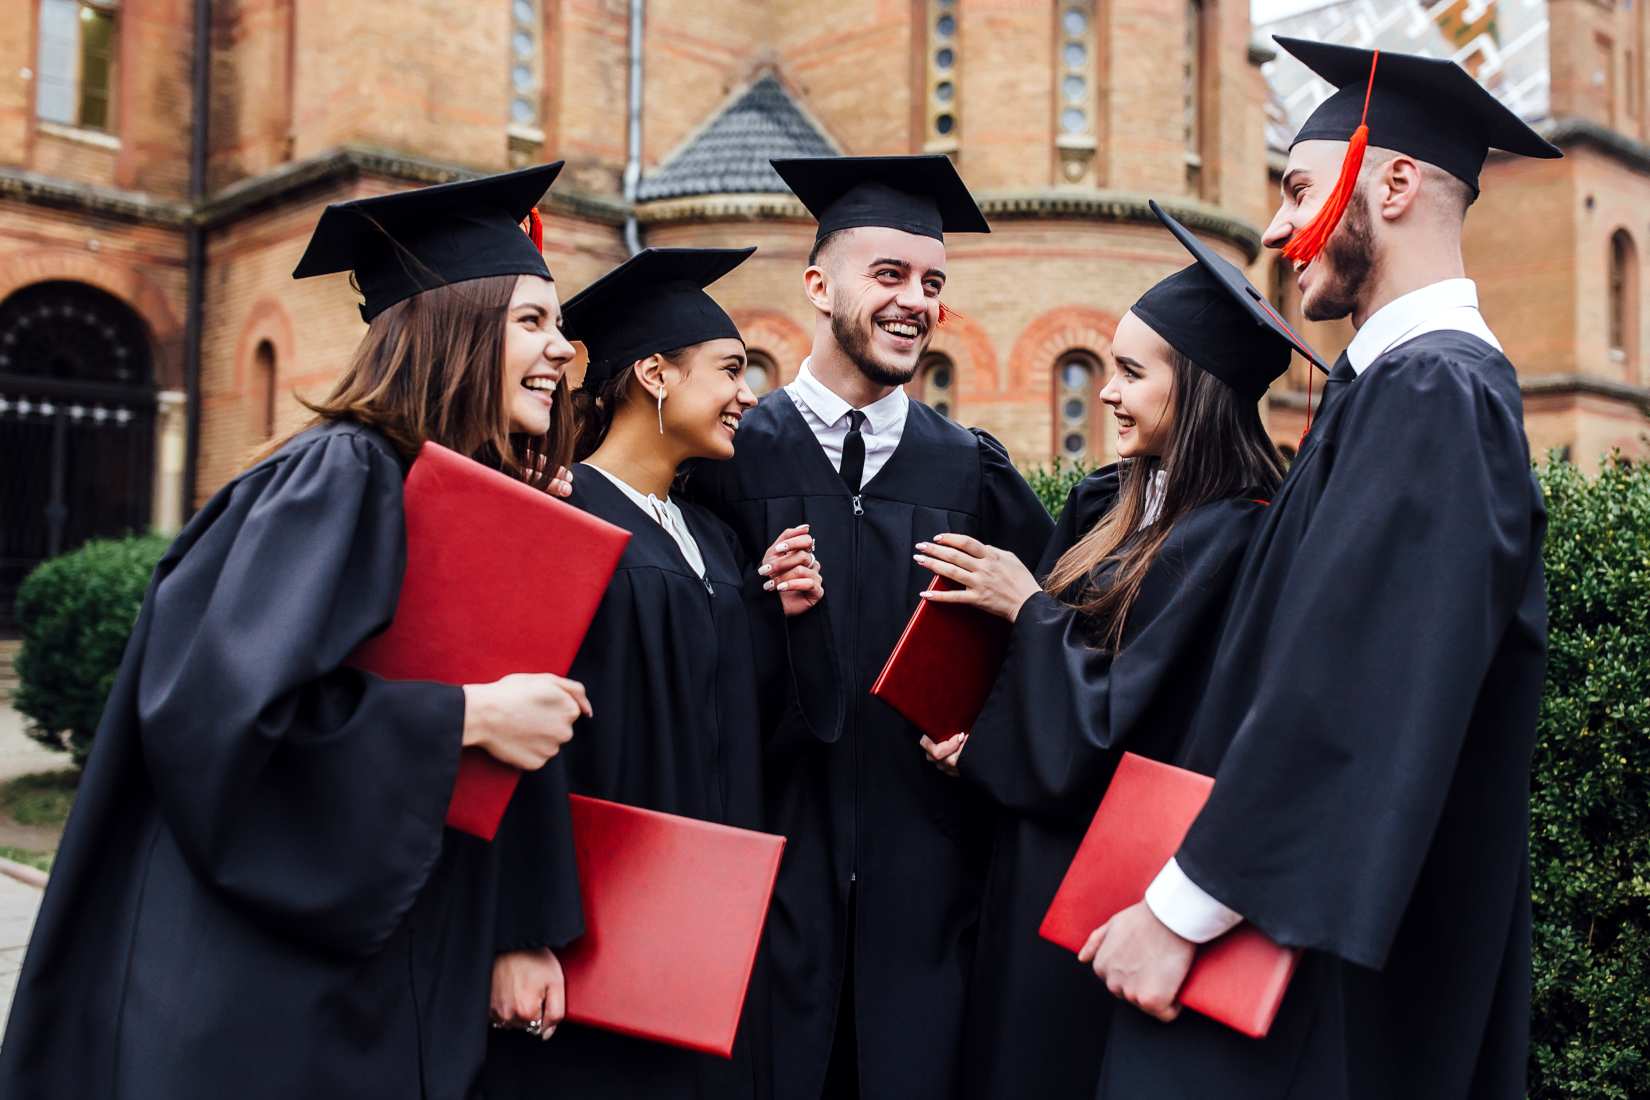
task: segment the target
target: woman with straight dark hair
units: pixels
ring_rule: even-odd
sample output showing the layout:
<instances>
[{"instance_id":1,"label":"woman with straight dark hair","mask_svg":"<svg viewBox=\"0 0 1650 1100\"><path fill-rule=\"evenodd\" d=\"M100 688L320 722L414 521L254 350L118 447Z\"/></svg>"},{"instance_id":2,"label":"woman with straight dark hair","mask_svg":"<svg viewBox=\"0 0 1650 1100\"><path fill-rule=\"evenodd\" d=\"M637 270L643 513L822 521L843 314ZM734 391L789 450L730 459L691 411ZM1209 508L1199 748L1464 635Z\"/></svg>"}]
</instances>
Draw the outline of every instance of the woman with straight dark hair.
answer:
<instances>
[{"instance_id":1,"label":"woman with straight dark hair","mask_svg":"<svg viewBox=\"0 0 1650 1100\"><path fill-rule=\"evenodd\" d=\"M709 511L671 491L685 462L731 459L741 418L757 401L744 379L747 350L732 319L702 289L741 263L754 249L648 249L567 302L567 332L587 345L589 365L579 396L581 418L573 504L633 533L571 671L586 685L595 710L563 757L573 792L747 829L763 828L761 764L764 738L791 704L831 737L835 693L821 705L807 706L792 692L791 661L831 661L825 615L812 610L824 594L811 537L804 527L781 531L758 569L746 561L734 533ZM565 1025L545 1044L508 1030L534 1021L560 966L548 945L554 930L535 895L536 875L544 863L544 829L518 819L501 831L499 955L494 972L494 1015L506 1026L493 1037L484 1081L488 1100L631 1097L739 1100L768 1095L767 988L760 962L750 986L731 1060L585 1027Z\"/></svg>"},{"instance_id":2,"label":"woman with straight dark hair","mask_svg":"<svg viewBox=\"0 0 1650 1100\"><path fill-rule=\"evenodd\" d=\"M568 440L564 370L574 351L557 330L558 300L539 247L519 227L554 178L555 166L328 206L294 276L354 271L369 328L348 370L307 426L269 448L202 507L158 564L109 699L30 944L0 1061L0 1095L46 1100L100 1097L462 1099L472 1096L485 1044L492 939L493 855L486 843L443 829L462 746L474 746L517 768L538 769L558 754L588 704L578 683L549 675L515 675L487 685L386 681L348 666L350 655L394 617L406 559L402 479L420 444L432 440L548 490ZM570 940L581 928L569 847L548 934Z\"/></svg>"},{"instance_id":3,"label":"woman with straight dark hair","mask_svg":"<svg viewBox=\"0 0 1650 1100\"><path fill-rule=\"evenodd\" d=\"M1092 474L1073 489L1040 566L1041 584L1010 554L949 533L917 546L917 561L962 587L926 598L981 607L1014 623L1006 663L973 730L925 748L938 765L981 789L1001 808L969 1001L970 1095L995 1098L1091 1098L1098 1076L1113 1002L1082 961L1039 937L1038 928L1124 749L1174 763L1216 656L1212 648L1234 578L1262 510L1283 477L1284 465L1261 422L1256 402L1289 364L1292 348L1312 353L1274 314L1258 305L1242 275L1161 214L1199 261L1153 286L1118 323L1111 350L1115 367L1099 397L1116 418L1120 464Z\"/></svg>"}]
</instances>

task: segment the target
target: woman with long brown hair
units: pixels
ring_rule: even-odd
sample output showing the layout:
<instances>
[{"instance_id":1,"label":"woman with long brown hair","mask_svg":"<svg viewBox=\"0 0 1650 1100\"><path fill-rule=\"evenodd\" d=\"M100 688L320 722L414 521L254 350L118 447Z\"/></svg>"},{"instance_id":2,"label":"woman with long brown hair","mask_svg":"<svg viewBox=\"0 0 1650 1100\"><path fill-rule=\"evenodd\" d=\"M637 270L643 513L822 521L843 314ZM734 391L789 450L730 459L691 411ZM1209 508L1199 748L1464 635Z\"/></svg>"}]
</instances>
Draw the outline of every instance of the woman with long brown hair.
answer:
<instances>
[{"instance_id":1,"label":"woman with long brown hair","mask_svg":"<svg viewBox=\"0 0 1650 1100\"><path fill-rule=\"evenodd\" d=\"M539 768L558 753L589 706L578 684L549 675L517 675L486 685L386 681L348 666L350 654L394 617L406 556L401 480L419 444L430 439L547 488L567 439L564 369L574 352L557 330L559 305L539 248L518 226L555 177L557 166L328 206L294 276L354 271L369 329L349 369L306 427L270 448L203 506L158 564L108 703L28 951L0 1065L0 1094L49 1100L87 1097L464 1099L472 1095L487 1031L493 856L485 843L443 829L462 746L475 746L520 769ZM564 882L557 934L569 939L580 931L576 879Z\"/></svg>"},{"instance_id":2,"label":"woman with long brown hair","mask_svg":"<svg viewBox=\"0 0 1650 1100\"><path fill-rule=\"evenodd\" d=\"M567 331L587 347L590 362L581 389L577 480L569 502L632 533L573 667L596 708L562 758L575 793L748 829L764 828L761 761L764 750L781 748L763 737L788 711L804 720L789 725L793 735L834 734L835 692L818 706L792 695L791 661L831 661L826 615L813 609L824 595L812 538L804 527L780 531L761 563L747 562L735 534L709 511L672 490L685 463L731 459L743 416L757 401L745 381L746 349L735 323L702 288L736 268L754 249L646 249L567 302ZM749 989L732 1057L726 1059L569 1024L545 1044L503 1030L494 1034L483 1082L489 1099L645 1097L655 1100L747 1100L768 1094L767 983L760 965ZM545 864L545 828L517 820L500 832L500 940L494 980L495 1016L519 1016L518 998L525 989L530 1010L559 964L543 947L553 930L536 896L536 880Z\"/></svg>"},{"instance_id":3,"label":"woman with long brown hair","mask_svg":"<svg viewBox=\"0 0 1650 1100\"><path fill-rule=\"evenodd\" d=\"M925 748L940 767L958 773L1001 807L969 1001L972 1096L1089 1099L1096 1084L1112 1007L1107 991L1077 959L1037 936L1039 925L1124 749L1173 763L1216 657L1213 647L1232 583L1263 508L1283 477L1284 466L1261 421L1256 402L1289 364L1292 349L1311 351L1268 309L1237 270L1184 235L1198 261L1148 290L1117 325L1111 351L1115 367L1099 397L1116 419L1120 463L1091 475L1073 489L1039 568L1041 584L1011 555L960 536L943 535L917 546L917 561L962 587L927 598L979 607L1014 622L1007 661L973 730Z\"/></svg>"}]
</instances>

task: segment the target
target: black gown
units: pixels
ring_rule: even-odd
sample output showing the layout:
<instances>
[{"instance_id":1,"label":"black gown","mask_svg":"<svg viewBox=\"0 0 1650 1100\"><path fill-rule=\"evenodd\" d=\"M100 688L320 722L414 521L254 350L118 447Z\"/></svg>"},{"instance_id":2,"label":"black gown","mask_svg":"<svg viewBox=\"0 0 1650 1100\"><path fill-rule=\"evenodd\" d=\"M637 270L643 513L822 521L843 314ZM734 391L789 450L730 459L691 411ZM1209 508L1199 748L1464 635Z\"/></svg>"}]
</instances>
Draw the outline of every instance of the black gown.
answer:
<instances>
[{"instance_id":1,"label":"black gown","mask_svg":"<svg viewBox=\"0 0 1650 1100\"><path fill-rule=\"evenodd\" d=\"M1176 858L1191 879L1279 941L1308 949L1268 1039L1256 1043L1189 1013L1167 1026L1127 1011L1117 1014L1099 1095L1118 1098L1222 1095L1240 1100L1521 1100L1525 1093L1530 997L1529 770L1545 661L1544 503L1532 476L1515 370L1504 356L1470 334L1434 331L1378 357L1360 377L1328 386L1324 409L1253 541L1220 645L1222 661L1185 756L1188 765L1217 775L1214 793Z\"/></svg>"},{"instance_id":2,"label":"black gown","mask_svg":"<svg viewBox=\"0 0 1650 1100\"><path fill-rule=\"evenodd\" d=\"M852 958L859 1081L867 1100L952 1100L958 1093L965 990L974 953L991 833L990 808L964 785L932 768L918 744L920 732L868 693L931 575L913 562L914 543L947 531L969 534L1035 563L1051 529L1050 517L994 439L951 423L919 402L911 402L900 444L854 499L786 392L769 394L742 422L735 459L698 468L688 486L735 529L748 557L757 558L781 529L809 522L827 587L824 605L845 672L832 686L845 705L843 733L832 743L799 732L791 719L770 737L764 763L768 827L789 837L767 933L773 969L775 1094L783 1100L816 1100L823 1088L848 958ZM850 887L854 892L854 948L849 954ZM798 666L798 679L819 678L816 668Z\"/></svg>"},{"instance_id":3,"label":"black gown","mask_svg":"<svg viewBox=\"0 0 1650 1100\"><path fill-rule=\"evenodd\" d=\"M1265 508L1255 492L1193 508L1175 524L1149 571L1126 621L1123 647L1115 657L1095 647L1090 620L1047 594L1033 595L1016 619L1004 668L959 760L961 774L1009 812L999 821L969 1002L967 1094L992 1100L1091 1098L1097 1081L1114 1000L1090 968L1037 932L1123 750L1174 762L1218 658L1214 644L1244 552ZM1038 571L1042 575L1109 510L1117 491L1117 470L1108 467L1075 486Z\"/></svg>"},{"instance_id":4,"label":"black gown","mask_svg":"<svg viewBox=\"0 0 1650 1100\"><path fill-rule=\"evenodd\" d=\"M787 707L805 705L789 681L790 663L831 662L828 622L819 608L786 620L776 595L763 591L730 529L706 510L688 501L678 502L706 566L705 579L694 573L672 537L601 472L577 466L572 504L631 532L632 536L569 675L585 685L594 711L562 754L574 792L743 828L762 829L761 737ZM573 1025L563 1025L547 1043L510 1030L493 1033L484 1087L488 1098L638 1097L731 1100L769 1095L766 965L760 962L751 984L732 1060ZM543 855L539 831L516 827L497 839L508 874L501 877L500 952L545 945L531 888ZM805 713L807 720L833 730L836 701L833 695Z\"/></svg>"},{"instance_id":5,"label":"black gown","mask_svg":"<svg viewBox=\"0 0 1650 1100\"><path fill-rule=\"evenodd\" d=\"M38 1100L91 1098L462 1098L470 1095L484 1052L492 928L490 846L442 827L459 757L464 708L462 689L430 682L388 682L341 665L354 649L393 617L405 563L401 462L382 436L359 426L336 424L309 431L226 486L195 516L159 563L112 690L34 930L0 1058L0 1095ZM580 931L576 878L562 884L558 936L567 940Z\"/></svg>"}]
</instances>

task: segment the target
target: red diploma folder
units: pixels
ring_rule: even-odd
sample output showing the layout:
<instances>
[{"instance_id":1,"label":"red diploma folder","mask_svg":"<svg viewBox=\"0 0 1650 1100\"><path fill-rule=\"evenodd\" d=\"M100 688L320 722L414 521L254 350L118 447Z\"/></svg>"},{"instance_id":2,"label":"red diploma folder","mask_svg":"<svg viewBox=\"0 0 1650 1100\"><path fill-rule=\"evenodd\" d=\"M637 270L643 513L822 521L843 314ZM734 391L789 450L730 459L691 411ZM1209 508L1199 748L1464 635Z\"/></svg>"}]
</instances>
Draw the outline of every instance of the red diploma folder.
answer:
<instances>
[{"instance_id":1,"label":"red diploma folder","mask_svg":"<svg viewBox=\"0 0 1650 1100\"><path fill-rule=\"evenodd\" d=\"M570 799L586 933L560 956L567 982L567 1020L730 1058L785 841L782 837L576 795Z\"/></svg>"},{"instance_id":2,"label":"red diploma folder","mask_svg":"<svg viewBox=\"0 0 1650 1100\"><path fill-rule=\"evenodd\" d=\"M969 730L980 714L1000 672L1012 629L1012 623L971 606L922 601L914 612L871 691L937 742ZM928 588L933 592L954 589L956 584L937 576Z\"/></svg>"},{"instance_id":3,"label":"red diploma folder","mask_svg":"<svg viewBox=\"0 0 1650 1100\"><path fill-rule=\"evenodd\" d=\"M1075 953L1080 950L1091 933L1120 911L1142 900L1148 886L1177 850L1213 788L1212 778L1126 752L1039 930L1042 937ZM1299 959L1299 951L1278 946L1252 925L1244 924L1201 947L1178 996L1182 1005L1256 1039L1266 1037Z\"/></svg>"},{"instance_id":4,"label":"red diploma folder","mask_svg":"<svg viewBox=\"0 0 1650 1100\"><path fill-rule=\"evenodd\" d=\"M395 615L389 627L357 650L350 663L389 679L431 680L453 684L486 683L516 672L567 673L628 539L629 533L432 442L424 444L403 485L408 560ZM446 821L449 826L491 841L520 774L480 750L464 750Z\"/></svg>"}]
</instances>

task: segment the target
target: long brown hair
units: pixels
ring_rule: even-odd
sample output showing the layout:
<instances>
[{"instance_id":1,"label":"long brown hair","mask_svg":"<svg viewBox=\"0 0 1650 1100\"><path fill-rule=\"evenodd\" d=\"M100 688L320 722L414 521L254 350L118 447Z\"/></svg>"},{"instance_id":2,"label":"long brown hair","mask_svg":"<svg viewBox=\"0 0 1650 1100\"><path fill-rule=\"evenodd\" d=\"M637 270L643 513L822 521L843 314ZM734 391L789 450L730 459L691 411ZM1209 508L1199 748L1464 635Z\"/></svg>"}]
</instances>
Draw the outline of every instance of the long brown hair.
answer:
<instances>
[{"instance_id":1,"label":"long brown hair","mask_svg":"<svg viewBox=\"0 0 1650 1100\"><path fill-rule=\"evenodd\" d=\"M1045 590L1070 604L1093 621L1099 646L1114 652L1121 649L1127 617L1145 579L1177 521L1197 507L1218 500L1259 492L1269 499L1284 476L1284 462L1261 424L1258 407L1176 351L1172 353L1173 379L1170 398L1176 413L1163 455L1138 458L1125 463L1118 500L1100 521L1060 557L1044 584ZM1161 508L1154 522L1144 527L1151 485L1165 471Z\"/></svg>"},{"instance_id":2,"label":"long brown hair","mask_svg":"<svg viewBox=\"0 0 1650 1100\"><path fill-rule=\"evenodd\" d=\"M322 423L347 420L377 429L410 461L424 441L433 441L544 490L572 454L573 408L564 380L555 389L550 430L541 437L510 433L502 363L508 308L519 276L502 274L430 288L391 306L374 317L348 368L329 395L319 402L300 401L315 414L307 424L262 448L254 462L275 452L294 435Z\"/></svg>"}]
</instances>

